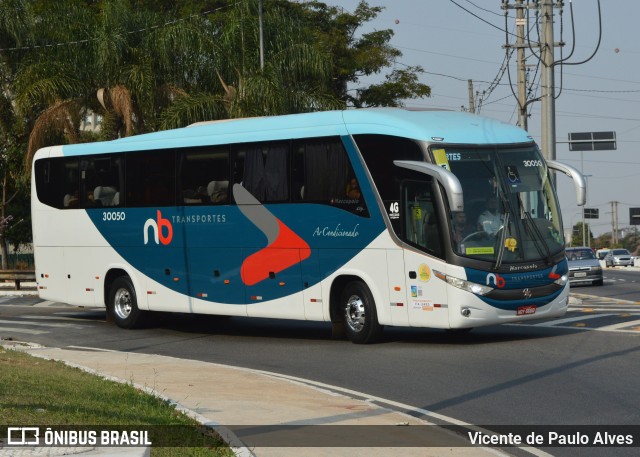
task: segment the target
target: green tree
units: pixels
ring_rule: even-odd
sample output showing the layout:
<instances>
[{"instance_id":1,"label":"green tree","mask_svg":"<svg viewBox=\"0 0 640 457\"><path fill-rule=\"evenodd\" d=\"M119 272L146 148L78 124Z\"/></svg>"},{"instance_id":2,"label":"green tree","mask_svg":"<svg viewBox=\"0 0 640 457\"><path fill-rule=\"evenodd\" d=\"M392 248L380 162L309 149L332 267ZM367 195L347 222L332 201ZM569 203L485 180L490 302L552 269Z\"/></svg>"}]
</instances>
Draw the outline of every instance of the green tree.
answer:
<instances>
[{"instance_id":1,"label":"green tree","mask_svg":"<svg viewBox=\"0 0 640 457\"><path fill-rule=\"evenodd\" d=\"M30 230L26 237L23 231L17 235L21 227L30 227L28 216L26 222L14 205L21 195L28 195L28 187L22 178L24 146L26 139L20 118L16 112L12 88L20 68L20 58L15 49L23 45L29 34L29 25L32 20L29 4L24 0L3 0L0 6L0 133L0 251L2 255L1 267L5 270L8 266L8 253L7 246L12 234L16 235L14 241L29 241Z\"/></svg>"},{"instance_id":2,"label":"green tree","mask_svg":"<svg viewBox=\"0 0 640 457\"><path fill-rule=\"evenodd\" d=\"M399 106L403 99L428 96L431 89L418 81L421 67L407 67L390 71L382 83L349 89L349 84L359 84L361 78L379 73L393 65L401 53L389 44L393 32L389 29L356 36L357 30L382 10L361 1L353 13L315 1L301 4L280 0L264 0L264 67L260 66L259 25L256 0L242 0L231 4L218 1L178 2L172 7L170 2L156 0L59 0L54 8L42 0L5 0L0 19L0 40L20 45L21 50L3 56L3 64L11 68L13 81L10 90L23 131L28 133L27 167L34 152L45 144L87 141L79 127L89 110L103 116L101 136L106 139L186 125L197 121L226 118L281 114L355 106Z\"/></svg>"},{"instance_id":3,"label":"green tree","mask_svg":"<svg viewBox=\"0 0 640 457\"><path fill-rule=\"evenodd\" d=\"M596 243L588 223L585 223L583 227L583 222L577 222L573 227L573 232L571 242L571 246L590 246L595 247ZM586 238L583 234L583 230L584 228L584 234L586 234Z\"/></svg>"},{"instance_id":4,"label":"green tree","mask_svg":"<svg viewBox=\"0 0 640 457\"><path fill-rule=\"evenodd\" d=\"M161 128L172 128L200 120L284 114L338 108L342 105L332 94L330 85L331 79L331 56L323 51L297 20L275 3L265 8L263 21L264 37L264 67L261 67L258 11L256 1L243 1L235 4L230 8L209 18L211 34L210 52L198 56L191 62L197 66L196 72L198 77L206 76L213 79L201 80L198 86L175 98L174 102L162 115Z\"/></svg>"},{"instance_id":5,"label":"green tree","mask_svg":"<svg viewBox=\"0 0 640 457\"><path fill-rule=\"evenodd\" d=\"M348 106L356 107L379 106L403 106L403 100L430 96L430 86L419 82L419 76L425 72L421 66L406 66L398 62L403 53L389 44L394 32L390 29L379 30L358 35L358 30L366 23L376 18L383 8L371 6L366 1L361 0L352 14L338 6L331 6L319 1L313 1L300 4L290 4L291 8L296 9L306 22L310 32L333 56L333 94ZM390 68L394 68L384 76L384 82L358 87L366 77L381 74ZM399 69L395 66L404 67Z\"/></svg>"},{"instance_id":6,"label":"green tree","mask_svg":"<svg viewBox=\"0 0 640 457\"><path fill-rule=\"evenodd\" d=\"M25 40L30 51L23 54L20 73L14 85L18 110L23 114L30 137L27 160L44 143L82 141L79 123L89 110L104 115L102 135L105 139L182 126L197 121L234 117L280 114L340 107L329 88L331 77L330 55L320 50L316 42L304 32L300 25L275 4L264 16L266 64L262 69L259 62L257 1L244 0L209 13L177 18L174 13L167 13L163 2L136 2L132 0L105 0L99 1L61 0L52 11L39 15L30 24L32 38ZM155 5L153 11L132 6L146 3ZM37 45L53 43L57 45L41 47Z\"/></svg>"}]
</instances>

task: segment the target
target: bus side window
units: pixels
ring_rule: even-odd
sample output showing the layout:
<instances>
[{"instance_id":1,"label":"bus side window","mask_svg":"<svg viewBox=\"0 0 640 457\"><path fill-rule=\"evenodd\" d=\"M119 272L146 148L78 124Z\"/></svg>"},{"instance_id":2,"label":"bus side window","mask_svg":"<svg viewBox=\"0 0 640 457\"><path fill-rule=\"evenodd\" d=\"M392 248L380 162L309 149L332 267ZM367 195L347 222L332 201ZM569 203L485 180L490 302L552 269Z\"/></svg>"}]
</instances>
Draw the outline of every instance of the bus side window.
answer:
<instances>
[{"instance_id":1,"label":"bus side window","mask_svg":"<svg viewBox=\"0 0 640 457\"><path fill-rule=\"evenodd\" d=\"M178 187L179 191L179 204L191 205L208 204L224 204L228 202L229 171L229 157L228 146L208 147L189 149L181 152L179 160L180 166Z\"/></svg>"},{"instance_id":2,"label":"bus side window","mask_svg":"<svg viewBox=\"0 0 640 457\"><path fill-rule=\"evenodd\" d=\"M127 154L126 205L135 207L148 206L175 206L175 150L154 150Z\"/></svg>"},{"instance_id":3,"label":"bus side window","mask_svg":"<svg viewBox=\"0 0 640 457\"><path fill-rule=\"evenodd\" d=\"M120 188L122 188L121 177L123 173L120 166L121 162L121 158L117 155L97 155L95 156L87 156L85 160L81 160L81 181L80 185L81 191L81 197L80 201L83 206L88 208L93 207L109 207L114 206L114 200ZM116 201L119 205L119 195Z\"/></svg>"},{"instance_id":4,"label":"bus side window","mask_svg":"<svg viewBox=\"0 0 640 457\"><path fill-rule=\"evenodd\" d=\"M405 241L420 247L438 257L443 257L443 250L441 234L441 222L433 199L431 183L423 179L419 181L405 180L402 184L402 210L404 214L404 221L401 233L401 238Z\"/></svg>"},{"instance_id":5,"label":"bus side window","mask_svg":"<svg viewBox=\"0 0 640 457\"><path fill-rule=\"evenodd\" d=\"M292 167L292 193L294 202L311 202L334 206L363 217L369 216L366 204L360 192L360 188L347 153L340 138L335 137L299 140L294 143Z\"/></svg>"},{"instance_id":6,"label":"bus side window","mask_svg":"<svg viewBox=\"0 0 640 457\"><path fill-rule=\"evenodd\" d=\"M50 159L53 161L61 162L63 169L63 176L65 193L62 202L64 208L78 208L79 206L80 185L79 178L79 167L77 159L70 159L63 158L59 159Z\"/></svg>"},{"instance_id":7,"label":"bus side window","mask_svg":"<svg viewBox=\"0 0 640 457\"><path fill-rule=\"evenodd\" d=\"M264 143L251 143L238 146L235 152L234 169L234 183L239 183L257 199L261 202L274 202L289 201L289 186L288 182L289 168L289 142L266 142Z\"/></svg>"}]
</instances>

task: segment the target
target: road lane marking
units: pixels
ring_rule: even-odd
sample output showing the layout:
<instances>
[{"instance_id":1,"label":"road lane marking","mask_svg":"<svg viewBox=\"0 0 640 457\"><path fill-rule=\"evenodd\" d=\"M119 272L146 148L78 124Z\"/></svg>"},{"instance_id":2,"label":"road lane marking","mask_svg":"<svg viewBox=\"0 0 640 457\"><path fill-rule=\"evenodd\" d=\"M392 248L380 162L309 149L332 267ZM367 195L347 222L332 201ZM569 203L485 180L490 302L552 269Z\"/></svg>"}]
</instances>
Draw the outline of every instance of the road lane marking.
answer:
<instances>
[{"instance_id":1,"label":"road lane marking","mask_svg":"<svg viewBox=\"0 0 640 457\"><path fill-rule=\"evenodd\" d=\"M636 320L634 321L629 321L616 324L609 325L607 326L599 327L598 330L606 331L607 330L616 330L638 325L640 325L640 320ZM635 332L635 330L631 329L631 330Z\"/></svg>"},{"instance_id":2,"label":"road lane marking","mask_svg":"<svg viewBox=\"0 0 640 457\"><path fill-rule=\"evenodd\" d=\"M571 308L570 306L569 310L574 311L585 312L589 312L589 313L597 311L601 312L604 311L612 311L623 312L636 313L640 312L640 310L639 309L631 308L612 308L608 307L598 308Z\"/></svg>"},{"instance_id":3,"label":"road lane marking","mask_svg":"<svg viewBox=\"0 0 640 457\"><path fill-rule=\"evenodd\" d=\"M598 314L594 315L588 315L562 319L546 322L533 325L539 327L552 327L563 324L571 322L575 322L589 319L593 319L597 318L604 317L616 316L616 314Z\"/></svg>"},{"instance_id":4,"label":"road lane marking","mask_svg":"<svg viewBox=\"0 0 640 457\"><path fill-rule=\"evenodd\" d=\"M6 320L0 320L0 324L27 325L32 325L41 327L60 328L73 328L77 329L90 328L87 326L78 325L63 323L45 323L28 321Z\"/></svg>"},{"instance_id":5,"label":"road lane marking","mask_svg":"<svg viewBox=\"0 0 640 457\"><path fill-rule=\"evenodd\" d=\"M13 333L24 333L28 334L37 335L48 333L50 332L48 331L19 328L11 327L0 327L0 331L4 332Z\"/></svg>"}]
</instances>

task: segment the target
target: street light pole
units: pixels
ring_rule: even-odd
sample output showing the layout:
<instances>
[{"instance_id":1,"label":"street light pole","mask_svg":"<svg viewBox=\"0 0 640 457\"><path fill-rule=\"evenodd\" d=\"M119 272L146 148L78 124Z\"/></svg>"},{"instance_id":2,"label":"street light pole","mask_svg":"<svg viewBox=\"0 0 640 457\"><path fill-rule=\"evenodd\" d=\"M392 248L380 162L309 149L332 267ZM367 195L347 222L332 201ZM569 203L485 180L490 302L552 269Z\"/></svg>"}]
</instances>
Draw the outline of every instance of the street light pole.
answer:
<instances>
[{"instance_id":1,"label":"street light pole","mask_svg":"<svg viewBox=\"0 0 640 457\"><path fill-rule=\"evenodd\" d=\"M264 69L264 50L263 27L263 0L258 0L259 27L259 43L260 51L260 66L261 70Z\"/></svg>"}]
</instances>

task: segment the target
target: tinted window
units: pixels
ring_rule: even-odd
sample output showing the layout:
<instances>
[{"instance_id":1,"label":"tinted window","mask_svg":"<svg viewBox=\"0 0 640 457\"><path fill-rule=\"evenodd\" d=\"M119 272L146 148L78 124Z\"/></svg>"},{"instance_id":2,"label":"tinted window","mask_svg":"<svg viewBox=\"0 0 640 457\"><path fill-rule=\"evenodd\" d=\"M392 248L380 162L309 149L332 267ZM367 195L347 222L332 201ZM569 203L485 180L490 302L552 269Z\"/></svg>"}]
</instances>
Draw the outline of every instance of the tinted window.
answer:
<instances>
[{"instance_id":1,"label":"tinted window","mask_svg":"<svg viewBox=\"0 0 640 457\"><path fill-rule=\"evenodd\" d=\"M239 145L235 148L233 172L233 182L241 184L246 189L257 199L261 202L276 202L289 200L289 186L288 182L289 168L289 142L270 142L268 143L252 143Z\"/></svg>"},{"instance_id":2,"label":"tinted window","mask_svg":"<svg viewBox=\"0 0 640 457\"><path fill-rule=\"evenodd\" d=\"M173 150L162 151L147 151L128 154L126 158L127 167L126 180L127 188L126 192L127 196L126 206L175 206L175 154Z\"/></svg>"},{"instance_id":3,"label":"tinted window","mask_svg":"<svg viewBox=\"0 0 640 457\"><path fill-rule=\"evenodd\" d=\"M347 153L339 137L300 140L293 143L292 169L292 200L299 202L310 202L331 205L364 217L369 216L366 204L360 190L360 184L357 180Z\"/></svg>"},{"instance_id":4,"label":"tinted window","mask_svg":"<svg viewBox=\"0 0 640 457\"><path fill-rule=\"evenodd\" d=\"M398 182L393 179L396 174L392 172L396 167L393 163L394 160L424 161L424 157L419 145L415 141L404 138L382 135L355 135L354 139L373 178L374 182L383 201L398 201L400 198L400 187Z\"/></svg>"},{"instance_id":5,"label":"tinted window","mask_svg":"<svg viewBox=\"0 0 640 457\"><path fill-rule=\"evenodd\" d=\"M62 157L38 160L35 165L35 174L37 195L40 201L50 206L62 209L120 206L120 191L122 187L122 158L118 155L96 155L98 156L70 157Z\"/></svg>"},{"instance_id":6,"label":"tinted window","mask_svg":"<svg viewBox=\"0 0 640 457\"><path fill-rule=\"evenodd\" d=\"M406 242L439 257L443 258L443 249L440 220L433 196L431 183L426 178L417 180L404 180L400 187L402 193L401 226L400 238Z\"/></svg>"},{"instance_id":7,"label":"tinted window","mask_svg":"<svg viewBox=\"0 0 640 457\"><path fill-rule=\"evenodd\" d=\"M224 204L228 202L229 190L229 154L227 146L220 148L206 148L195 150L184 151L180 157L179 203L187 205L208 204Z\"/></svg>"}]
</instances>

